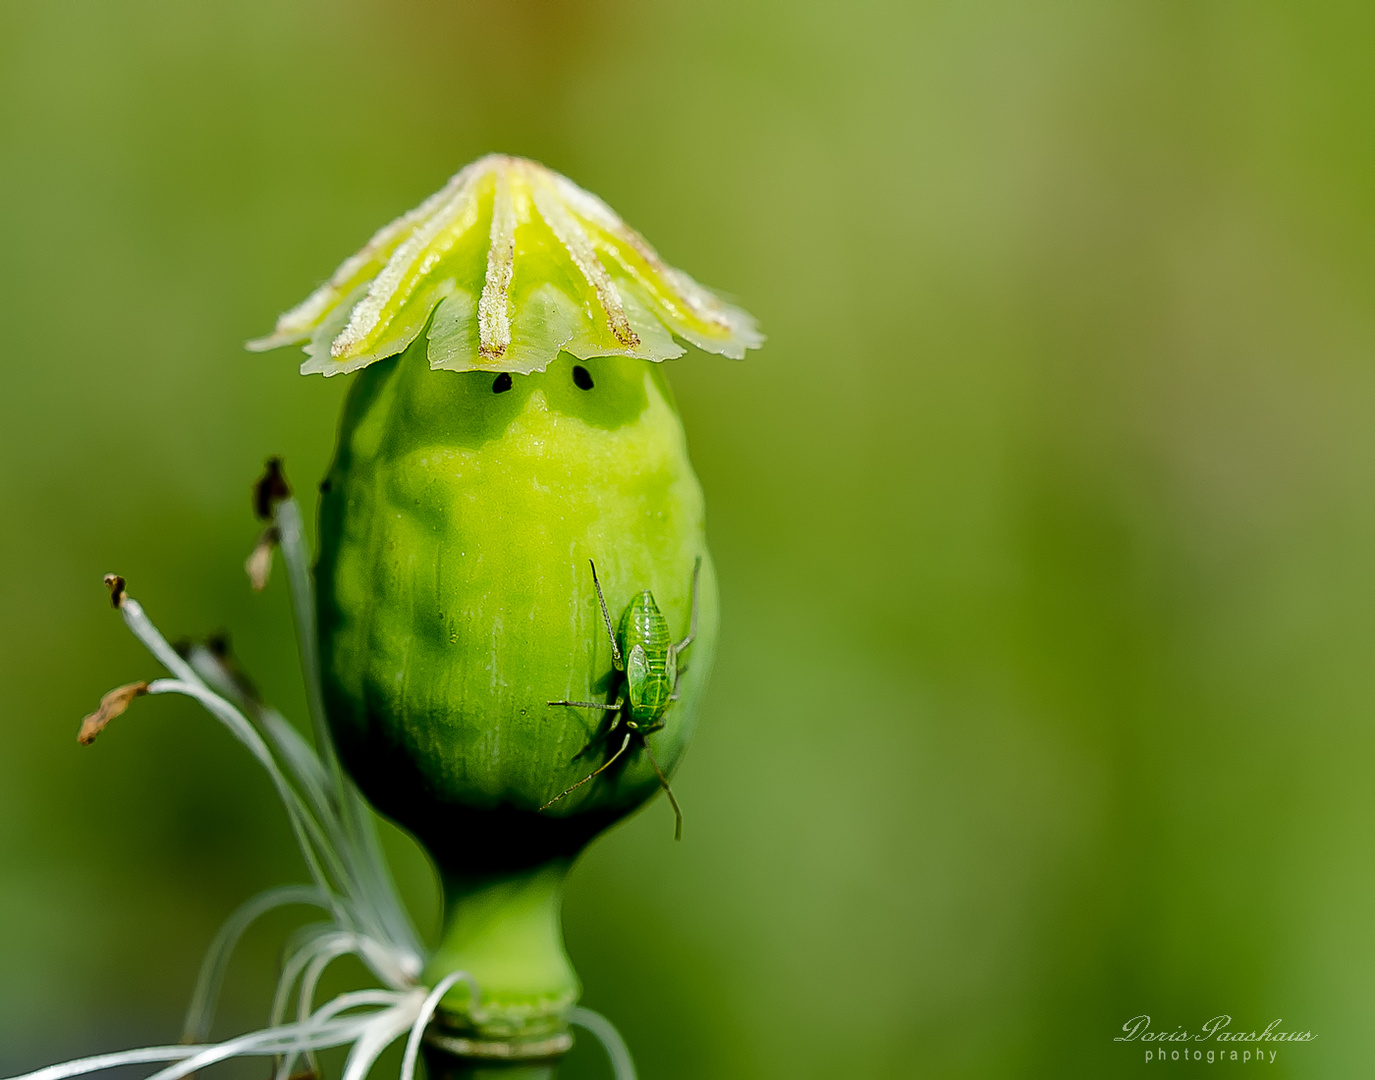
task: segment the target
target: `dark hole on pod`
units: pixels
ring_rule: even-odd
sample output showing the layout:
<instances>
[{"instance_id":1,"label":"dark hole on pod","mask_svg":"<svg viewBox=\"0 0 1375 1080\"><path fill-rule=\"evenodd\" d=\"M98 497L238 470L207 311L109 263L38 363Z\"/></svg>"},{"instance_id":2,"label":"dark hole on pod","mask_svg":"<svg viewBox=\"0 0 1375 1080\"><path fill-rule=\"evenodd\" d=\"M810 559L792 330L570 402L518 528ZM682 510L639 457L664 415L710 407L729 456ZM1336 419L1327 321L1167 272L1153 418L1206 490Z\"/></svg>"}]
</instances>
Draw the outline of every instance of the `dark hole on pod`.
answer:
<instances>
[{"instance_id":1,"label":"dark hole on pod","mask_svg":"<svg viewBox=\"0 0 1375 1080\"><path fill-rule=\"evenodd\" d=\"M574 365L572 372L573 380L576 386L585 391L591 390L594 386L594 382L591 375L586 368L580 365Z\"/></svg>"},{"instance_id":2,"label":"dark hole on pod","mask_svg":"<svg viewBox=\"0 0 1375 1080\"><path fill-rule=\"evenodd\" d=\"M331 479L327 477L320 482L319 488L320 494L328 493L331 491L332 485Z\"/></svg>"},{"instance_id":3,"label":"dark hole on pod","mask_svg":"<svg viewBox=\"0 0 1375 1080\"><path fill-rule=\"evenodd\" d=\"M510 373L506 372L502 372L497 376L492 385L492 389L493 393L498 394L511 390L513 383Z\"/></svg>"}]
</instances>

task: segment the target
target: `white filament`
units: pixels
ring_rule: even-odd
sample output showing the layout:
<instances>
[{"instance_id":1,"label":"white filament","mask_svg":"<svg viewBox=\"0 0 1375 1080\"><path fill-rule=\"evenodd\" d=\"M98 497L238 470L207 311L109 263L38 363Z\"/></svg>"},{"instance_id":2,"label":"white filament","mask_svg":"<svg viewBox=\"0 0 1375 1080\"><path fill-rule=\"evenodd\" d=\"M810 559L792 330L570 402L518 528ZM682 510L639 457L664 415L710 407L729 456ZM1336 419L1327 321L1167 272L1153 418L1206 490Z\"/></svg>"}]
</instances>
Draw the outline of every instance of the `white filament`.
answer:
<instances>
[{"instance_id":1,"label":"white filament","mask_svg":"<svg viewBox=\"0 0 1375 1080\"><path fill-rule=\"evenodd\" d=\"M472 1001L477 1002L478 993L475 981L465 972L459 971L446 976L434 987L425 999L411 1028L404 1053L399 1080L413 1080L418 1055L425 1028L434 1014L444 994L459 980L468 980L472 990Z\"/></svg>"},{"instance_id":2,"label":"white filament","mask_svg":"<svg viewBox=\"0 0 1375 1080\"><path fill-rule=\"evenodd\" d=\"M637 1080L637 1074L628 1048L616 1028L606 1018L591 1010L576 1006L570 1012L567 1019L572 1024L582 1027L592 1033L602 1044L611 1062L616 1080Z\"/></svg>"},{"instance_id":3,"label":"white filament","mask_svg":"<svg viewBox=\"0 0 1375 1080\"><path fill-rule=\"evenodd\" d=\"M85 1058L40 1069L11 1080L59 1080L129 1064L172 1061L177 1063L155 1073L148 1080L176 1080L208 1065L237 1056L274 1056L287 1052L325 1049L336 1046L361 1043L370 1033L390 1031L399 1023L409 1026L424 1000L422 992L418 990L406 992L366 991L340 995L304 1022L271 1027L216 1044L143 1048ZM368 1013L341 1017L336 1014L346 1010L370 1005L379 1007Z\"/></svg>"},{"instance_id":4,"label":"white filament","mask_svg":"<svg viewBox=\"0 0 1375 1080\"><path fill-rule=\"evenodd\" d=\"M200 648L184 659L167 642L135 599L124 597L120 606L126 625L173 676L149 683L149 694L179 694L195 699L236 737L264 767L280 797L314 883L268 890L241 905L220 928L203 961L185 1022L187 1045L139 1048L52 1065L10 1080L59 1080L126 1065L171 1062L147 1080L178 1080L214 1063L240 1056L279 1057L278 1080L287 1080L298 1058L330 1047L351 1046L342 1080L363 1080L381 1053L402 1034L409 1032L399 1080L413 1080L422 1037L445 993L461 980L469 986L474 1020L482 1021L480 986L468 972L454 972L428 990L415 984L424 963L420 942L396 893L378 843L370 811L333 753L320 694L318 644L311 630L314 606L300 513L293 499L278 504L276 517L301 641L300 648L318 744L314 751L280 715L250 698L209 651ZM310 904L329 910L333 920L298 933L277 985L269 1027L218 1043L205 1043L230 955L249 925L264 913L289 904ZM389 988L342 993L312 1012L315 989L328 964L343 955L355 955ZM634 1066L622 1040L607 1020L587 1010L574 1008L568 1019L596 1034L606 1048L618 1080L635 1080ZM295 991L295 1023L283 1023Z\"/></svg>"},{"instance_id":5,"label":"white filament","mask_svg":"<svg viewBox=\"0 0 1375 1080\"><path fill-rule=\"evenodd\" d=\"M230 956L248 926L263 914L280 907L295 904L308 904L325 907L328 903L318 888L309 886L283 886L265 891L247 901L234 912L218 931L203 961L184 1025L183 1038L188 1043L200 1043L208 1034L211 1021Z\"/></svg>"}]
</instances>

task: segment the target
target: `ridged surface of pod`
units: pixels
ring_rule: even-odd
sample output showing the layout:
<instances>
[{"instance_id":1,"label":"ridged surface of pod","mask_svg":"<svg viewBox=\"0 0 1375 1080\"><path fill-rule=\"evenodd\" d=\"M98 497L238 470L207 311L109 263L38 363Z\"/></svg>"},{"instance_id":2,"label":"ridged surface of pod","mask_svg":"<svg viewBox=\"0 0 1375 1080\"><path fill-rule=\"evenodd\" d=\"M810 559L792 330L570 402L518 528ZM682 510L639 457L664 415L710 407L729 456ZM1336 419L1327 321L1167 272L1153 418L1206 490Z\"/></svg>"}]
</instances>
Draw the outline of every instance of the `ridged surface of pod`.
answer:
<instances>
[{"instance_id":1,"label":"ridged surface of pod","mask_svg":"<svg viewBox=\"0 0 1375 1080\"><path fill-rule=\"evenodd\" d=\"M702 560L698 637L682 658L681 694L649 744L667 772L676 767L691 732L714 649L718 614L715 579L705 545L702 497L670 390L659 366L623 356L577 360L565 353L542 374L431 371L421 336L405 352L360 371L346 406L335 461L322 488L320 555L316 570L324 681L331 727L350 772L377 807L416 833L447 872L478 874L514 870L578 852L592 836L654 795L660 784L642 748L543 812L538 808L607 759L608 713L545 704L556 699L607 701L615 686L611 651L588 563L594 559L614 624L640 591L651 590L675 640L688 632L693 564Z\"/></svg>"}]
</instances>

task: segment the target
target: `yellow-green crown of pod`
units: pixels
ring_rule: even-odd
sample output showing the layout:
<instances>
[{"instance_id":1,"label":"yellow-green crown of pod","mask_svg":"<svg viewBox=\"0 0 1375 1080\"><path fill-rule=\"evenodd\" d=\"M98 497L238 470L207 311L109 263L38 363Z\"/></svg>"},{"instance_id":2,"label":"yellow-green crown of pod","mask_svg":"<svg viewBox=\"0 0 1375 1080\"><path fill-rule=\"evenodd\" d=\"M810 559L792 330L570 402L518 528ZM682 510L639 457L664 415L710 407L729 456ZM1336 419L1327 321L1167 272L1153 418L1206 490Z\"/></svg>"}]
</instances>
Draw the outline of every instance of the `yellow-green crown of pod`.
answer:
<instances>
[{"instance_id":1,"label":"yellow-green crown of pod","mask_svg":"<svg viewBox=\"0 0 1375 1080\"><path fill-rule=\"evenodd\" d=\"M618 355L660 362L686 352L677 339L737 360L764 340L750 314L728 304L659 257L652 247L600 199L534 161L492 154L467 166L421 205L381 229L305 301L280 317L271 336L247 343L255 351L305 341L302 373L338 374L353 371L403 351L428 326L427 356L431 369L542 372L562 350L581 358Z\"/></svg>"}]
</instances>

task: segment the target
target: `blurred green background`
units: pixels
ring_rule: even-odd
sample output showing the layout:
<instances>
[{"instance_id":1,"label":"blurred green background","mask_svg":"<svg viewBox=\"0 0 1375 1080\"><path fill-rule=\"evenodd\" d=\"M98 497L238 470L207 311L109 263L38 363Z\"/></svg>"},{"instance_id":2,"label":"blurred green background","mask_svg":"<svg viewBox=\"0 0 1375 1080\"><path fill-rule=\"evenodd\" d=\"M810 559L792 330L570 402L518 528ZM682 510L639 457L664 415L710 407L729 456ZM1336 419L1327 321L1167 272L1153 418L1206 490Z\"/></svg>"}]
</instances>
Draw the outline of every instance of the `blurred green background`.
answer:
<instances>
[{"instance_id":1,"label":"blurred green background","mask_svg":"<svg viewBox=\"0 0 1375 1080\"><path fill-rule=\"evenodd\" d=\"M299 354L240 351L384 222L422 200L465 162L494 149L536 157L607 199L670 259L756 313L771 340L742 364L694 353L671 366L709 508L725 608L722 647L698 739L676 784L688 818L681 846L662 801L593 846L572 877L565 928L590 1004L621 1026L646 1077L1098 1077L1179 1072L1111 1039L1138 1012L1169 1030L1228 1012L1243 1029L1278 1018L1318 1040L1281 1049L1268 1078L1367 1076L1375 1059L1375 666L1375 8L1363 3L708 0L663 2L8 0L0 8L0 837L0 1075L86 1052L174 1040L202 950L223 916L256 889L304 877L268 782L226 734L185 702L142 701L91 749L75 745L77 722L110 686L157 673L109 609L99 576L118 569L169 636L225 629L271 699L303 714L282 583L252 595L241 567L255 536L248 487L271 452L306 493L325 469L345 381L298 377ZM219 1033L263 1022L285 915L253 934L231 975ZM428 933L437 915L424 860L394 835L400 875ZM565 1075L607 1076L604 1060L580 1046Z\"/></svg>"}]
</instances>

